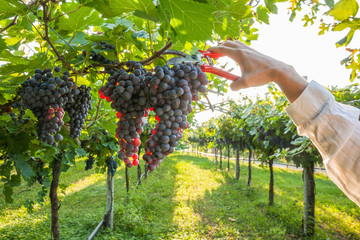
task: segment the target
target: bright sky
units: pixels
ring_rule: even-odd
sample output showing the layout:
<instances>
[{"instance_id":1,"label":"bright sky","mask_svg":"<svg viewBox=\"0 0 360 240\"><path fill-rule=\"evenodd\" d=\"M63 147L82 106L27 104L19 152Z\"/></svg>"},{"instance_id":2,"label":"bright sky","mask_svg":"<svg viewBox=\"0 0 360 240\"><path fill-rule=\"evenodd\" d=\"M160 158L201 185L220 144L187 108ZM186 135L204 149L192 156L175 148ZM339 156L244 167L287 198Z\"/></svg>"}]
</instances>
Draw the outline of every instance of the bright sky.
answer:
<instances>
[{"instance_id":1,"label":"bright sky","mask_svg":"<svg viewBox=\"0 0 360 240\"><path fill-rule=\"evenodd\" d=\"M325 86L335 85L342 86L352 84L349 80L350 71L340 64L341 60L348 56L348 52L343 48L336 48L335 43L345 36L348 31L336 32L327 32L323 35L318 35L319 30L316 22L313 26L303 27L304 23L300 14L296 17L294 21L290 22L287 8L289 4L284 4L279 8L278 15L270 14L270 25L262 24L257 24L259 38L252 43L251 47L265 54L294 66L298 73L303 76L307 76L309 81L314 80ZM225 95L235 99L241 94L252 95L263 94L267 91L266 87L260 87L234 92L230 91ZM206 111L201 113L196 114L195 117L199 122L207 121L210 117L221 115L221 113L217 112ZM236 67L231 59L224 59L224 62L229 61L229 68L233 67L238 70L233 72L234 74L241 75L240 70ZM208 94L212 104L222 100L214 94ZM355 43L360 41L360 36L356 34L349 47Z\"/></svg>"}]
</instances>

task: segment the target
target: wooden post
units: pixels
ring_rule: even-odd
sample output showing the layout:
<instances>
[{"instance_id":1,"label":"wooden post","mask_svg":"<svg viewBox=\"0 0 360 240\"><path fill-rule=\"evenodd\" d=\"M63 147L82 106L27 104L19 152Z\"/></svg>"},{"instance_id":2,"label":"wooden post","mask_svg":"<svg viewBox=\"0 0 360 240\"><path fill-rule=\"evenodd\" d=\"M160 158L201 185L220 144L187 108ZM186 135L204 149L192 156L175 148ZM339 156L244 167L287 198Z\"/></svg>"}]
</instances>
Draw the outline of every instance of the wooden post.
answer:
<instances>
[{"instance_id":1,"label":"wooden post","mask_svg":"<svg viewBox=\"0 0 360 240\"><path fill-rule=\"evenodd\" d=\"M228 164L227 171L229 171L230 165L229 160L230 162L230 144L228 144L227 147L227 153L228 157L227 155L228 159Z\"/></svg>"},{"instance_id":2,"label":"wooden post","mask_svg":"<svg viewBox=\"0 0 360 240\"><path fill-rule=\"evenodd\" d=\"M274 203L274 183L273 166L273 159L270 159L269 162L270 175L269 192L269 205L273 205Z\"/></svg>"},{"instance_id":3,"label":"wooden post","mask_svg":"<svg viewBox=\"0 0 360 240\"><path fill-rule=\"evenodd\" d=\"M315 222L315 191L314 170L314 162L312 161L306 166L304 166L303 170L304 190L303 188L304 197L304 201L303 222L303 230L304 234L310 236L314 234Z\"/></svg>"},{"instance_id":4,"label":"wooden post","mask_svg":"<svg viewBox=\"0 0 360 240\"><path fill-rule=\"evenodd\" d=\"M105 214L104 219L104 226L106 227L110 227L113 231L113 219L114 207L113 209L114 203L114 175L113 177L111 173L109 174L107 174L107 191L106 206L107 214Z\"/></svg>"},{"instance_id":5,"label":"wooden post","mask_svg":"<svg viewBox=\"0 0 360 240\"><path fill-rule=\"evenodd\" d=\"M126 185L126 190L128 194L129 191L129 180L128 171L128 167L125 167L125 171Z\"/></svg>"},{"instance_id":6,"label":"wooden post","mask_svg":"<svg viewBox=\"0 0 360 240\"><path fill-rule=\"evenodd\" d=\"M147 163L145 163L144 168L144 175L145 173L144 178L146 179L148 175L148 173L147 169L148 171L147 167Z\"/></svg>"},{"instance_id":7,"label":"wooden post","mask_svg":"<svg viewBox=\"0 0 360 240\"><path fill-rule=\"evenodd\" d=\"M49 195L51 202L51 231L52 235L54 238L54 240L60 240L60 234L58 216L58 212L59 208L60 208L58 199L57 190L59 184L59 180L61 171L62 159L62 155L60 154L54 158L53 161L53 167L52 172L53 178L51 182L50 192Z\"/></svg>"},{"instance_id":8,"label":"wooden post","mask_svg":"<svg viewBox=\"0 0 360 240\"><path fill-rule=\"evenodd\" d=\"M239 180L240 174L240 158L239 160L240 156L238 147L236 147L236 174L235 179L238 180Z\"/></svg>"},{"instance_id":9,"label":"wooden post","mask_svg":"<svg viewBox=\"0 0 360 240\"><path fill-rule=\"evenodd\" d=\"M139 163L137 167L138 181L138 185L141 185L141 168ZM141 146L140 145L138 152L138 156L140 160L141 149Z\"/></svg>"},{"instance_id":10,"label":"wooden post","mask_svg":"<svg viewBox=\"0 0 360 240\"><path fill-rule=\"evenodd\" d=\"M253 150L249 149L249 153L248 164L248 170L249 174L248 179L248 186L250 186L251 182L251 161L252 151Z\"/></svg>"},{"instance_id":11,"label":"wooden post","mask_svg":"<svg viewBox=\"0 0 360 240\"><path fill-rule=\"evenodd\" d=\"M218 163L217 154L218 150L215 146L215 162L216 166Z\"/></svg>"},{"instance_id":12,"label":"wooden post","mask_svg":"<svg viewBox=\"0 0 360 240\"><path fill-rule=\"evenodd\" d=\"M222 146L220 146L220 169L222 169Z\"/></svg>"}]
</instances>

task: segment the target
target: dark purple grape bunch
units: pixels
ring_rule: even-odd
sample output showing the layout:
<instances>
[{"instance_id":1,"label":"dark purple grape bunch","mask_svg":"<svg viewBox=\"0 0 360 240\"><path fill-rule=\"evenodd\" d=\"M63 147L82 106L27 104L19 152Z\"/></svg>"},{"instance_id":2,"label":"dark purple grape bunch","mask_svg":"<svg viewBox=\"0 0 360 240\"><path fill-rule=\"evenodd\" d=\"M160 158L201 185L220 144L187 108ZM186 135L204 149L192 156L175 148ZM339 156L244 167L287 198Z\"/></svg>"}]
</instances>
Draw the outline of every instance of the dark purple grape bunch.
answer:
<instances>
[{"instance_id":1,"label":"dark purple grape bunch","mask_svg":"<svg viewBox=\"0 0 360 240\"><path fill-rule=\"evenodd\" d=\"M99 89L100 98L105 99L111 103L111 107L117 111L117 116L119 120L117 124L116 137L118 138L121 149L118 154L119 158L124 161L127 167L138 165L138 149L141 143L139 136L143 131L143 118L148 115L149 109L155 112L155 118L158 122L149 139L145 144L145 153L142 158L148 163L148 169L153 170L160 164L164 157L174 152L183 134L183 129L188 128L187 115L192 112L191 102L199 100L199 92L205 92L208 82L206 74L191 64L186 64L174 65L171 69L168 65L162 66L156 66L154 74L144 69L139 62L129 61L126 64L127 70L123 69L113 71L106 84ZM129 158L133 159L132 163Z\"/></svg>"},{"instance_id":2,"label":"dark purple grape bunch","mask_svg":"<svg viewBox=\"0 0 360 240\"><path fill-rule=\"evenodd\" d=\"M76 95L77 86L69 76L69 72L65 71L63 74L59 74L60 70L59 66L54 68L55 74L49 67L44 70L38 69L35 70L35 74L27 79L20 87L18 93L20 97L20 100L12 105L13 108L18 108L20 116L18 122L23 123L21 120L27 109L31 110L38 121L36 129L38 135L38 139L51 145L57 146L57 142L62 140L63 136L58 133L63 125L64 107L68 102L74 102L73 96Z\"/></svg>"},{"instance_id":3,"label":"dark purple grape bunch","mask_svg":"<svg viewBox=\"0 0 360 240\"><path fill-rule=\"evenodd\" d=\"M113 73L107 80L106 84L100 88L99 93L101 98L111 102L111 107L117 111L117 116L119 120L117 124L116 137L118 138L121 149L118 154L118 157L123 160L127 167L137 166L139 162L137 152L140 145L140 135L143 130L143 118L148 115L148 110L151 106L145 93L144 88L146 84L153 74L142 67L141 63L133 61L128 61L126 64L127 70L123 69L113 71Z\"/></svg>"},{"instance_id":4,"label":"dark purple grape bunch","mask_svg":"<svg viewBox=\"0 0 360 240\"><path fill-rule=\"evenodd\" d=\"M92 109L91 102L92 97L91 96L91 87L87 87L84 85L82 85L76 89L76 93L73 97L73 101L67 103L65 106L64 110L69 113L70 119L69 123L70 125L70 136L73 138L77 138L81 136L81 131L84 125L86 118L88 114L88 111Z\"/></svg>"},{"instance_id":5,"label":"dark purple grape bunch","mask_svg":"<svg viewBox=\"0 0 360 240\"><path fill-rule=\"evenodd\" d=\"M154 170L162 162L163 158L173 152L182 137L184 129L188 128L187 115L192 112L191 102L199 100L199 92L205 92L208 81L206 74L202 72L200 68L196 68L191 63L185 64L175 65L170 68L168 65L162 66L158 66L154 69L156 71L145 91L149 93L150 102L156 115L155 117L158 122L155 129L153 129L150 138L146 143L143 158L148 164L149 170Z\"/></svg>"}]
</instances>

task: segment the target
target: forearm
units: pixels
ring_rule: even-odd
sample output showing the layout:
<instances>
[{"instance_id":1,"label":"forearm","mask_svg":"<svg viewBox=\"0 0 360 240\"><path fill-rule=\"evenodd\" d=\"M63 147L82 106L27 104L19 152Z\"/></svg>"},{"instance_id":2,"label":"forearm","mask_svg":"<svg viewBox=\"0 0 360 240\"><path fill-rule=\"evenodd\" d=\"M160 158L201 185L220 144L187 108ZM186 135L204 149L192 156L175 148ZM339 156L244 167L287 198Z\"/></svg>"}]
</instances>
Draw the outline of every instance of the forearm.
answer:
<instances>
[{"instance_id":1,"label":"forearm","mask_svg":"<svg viewBox=\"0 0 360 240\"><path fill-rule=\"evenodd\" d=\"M318 149L324 161L329 176L336 185L352 200L360 207L360 176L359 172L360 166L360 123L359 118L360 114L360 110L356 108L336 102L333 95L318 83L311 81L303 92L286 110L289 115L297 127L299 135L305 136L309 137Z\"/></svg>"},{"instance_id":2,"label":"forearm","mask_svg":"<svg viewBox=\"0 0 360 240\"><path fill-rule=\"evenodd\" d=\"M278 75L279 76L276 76L274 81L280 88L291 103L295 101L301 94L304 90L308 84L308 82L302 77L298 74L292 66L283 64L285 65L280 68L276 69L277 73L274 73Z\"/></svg>"}]
</instances>

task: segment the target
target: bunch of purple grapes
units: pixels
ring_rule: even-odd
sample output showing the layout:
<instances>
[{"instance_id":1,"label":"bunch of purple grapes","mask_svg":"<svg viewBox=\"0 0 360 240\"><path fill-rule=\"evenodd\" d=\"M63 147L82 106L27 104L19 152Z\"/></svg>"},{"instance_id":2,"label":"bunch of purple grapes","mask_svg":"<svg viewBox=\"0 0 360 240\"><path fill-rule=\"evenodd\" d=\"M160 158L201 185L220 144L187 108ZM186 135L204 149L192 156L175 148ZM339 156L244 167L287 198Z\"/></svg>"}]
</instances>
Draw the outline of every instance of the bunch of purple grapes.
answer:
<instances>
[{"instance_id":1,"label":"bunch of purple grapes","mask_svg":"<svg viewBox=\"0 0 360 240\"><path fill-rule=\"evenodd\" d=\"M59 132L64 124L63 118L65 113L65 109L69 110L74 109L78 112L76 116L70 114L70 125L72 133L72 137L78 137L88 110L91 106L91 102L90 89L83 86L79 89L70 76L69 72L65 71L60 75L61 67L55 67L54 72L49 67L43 70L39 69L35 69L35 74L27 79L21 84L18 93L21 99L12 105L12 108L17 108L19 112L19 117L13 112L10 113L15 124L24 123L22 117L27 109L31 110L34 115L38 120L36 128L39 140L56 147L59 141L63 141L63 136ZM77 123L72 127L71 122Z\"/></svg>"},{"instance_id":2,"label":"bunch of purple grapes","mask_svg":"<svg viewBox=\"0 0 360 240\"><path fill-rule=\"evenodd\" d=\"M18 108L20 114L19 119L22 119L26 109L30 109L38 120L36 130L38 135L38 139L51 145L57 146L57 142L62 140L63 136L58 133L63 125L64 107L67 103L73 101L73 97L76 93L76 85L73 81L73 79L69 77L69 72L66 71L58 76L55 75L49 67L44 70L36 69L34 75L21 84L18 94L20 95L20 101L13 104L12 108ZM60 72L60 68L56 67L54 72L59 73Z\"/></svg>"},{"instance_id":3,"label":"bunch of purple grapes","mask_svg":"<svg viewBox=\"0 0 360 240\"><path fill-rule=\"evenodd\" d=\"M123 69L117 70L109 77L106 84L100 88L99 93L101 98L111 102L111 107L117 111L118 122L116 132L121 148L118 154L119 158L124 161L127 167L139 164L137 152L141 143L139 137L143 130L143 118L147 116L150 110L154 110L157 124L149 139L145 144L145 153L142 158L148 163L148 169L153 170L160 164L164 157L173 152L182 136L182 130L188 128L187 115L192 112L191 102L199 100L199 92L205 92L208 82L206 74L202 72L200 68L195 67L191 64L185 64L175 65L170 68L168 65L162 66L157 66L154 73L150 72L143 68L139 62L131 61L126 62L127 70ZM132 163L129 158L133 159Z\"/></svg>"}]
</instances>

